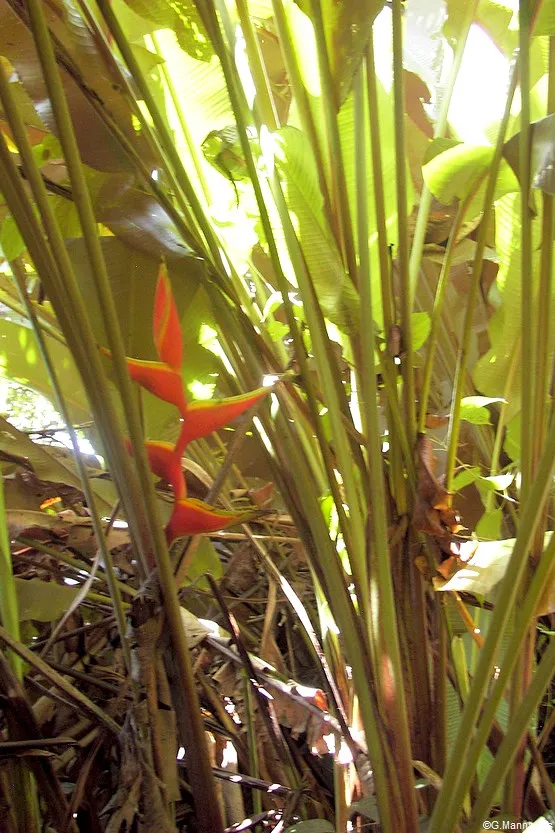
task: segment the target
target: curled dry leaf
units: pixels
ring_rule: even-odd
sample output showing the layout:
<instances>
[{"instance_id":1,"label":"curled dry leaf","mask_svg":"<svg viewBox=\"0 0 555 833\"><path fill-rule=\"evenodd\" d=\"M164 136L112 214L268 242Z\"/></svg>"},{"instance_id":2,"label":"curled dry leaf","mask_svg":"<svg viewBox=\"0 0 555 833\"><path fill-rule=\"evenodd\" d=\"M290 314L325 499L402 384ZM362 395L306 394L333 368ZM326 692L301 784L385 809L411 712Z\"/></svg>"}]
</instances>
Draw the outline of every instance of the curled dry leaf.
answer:
<instances>
[{"instance_id":1,"label":"curled dry leaf","mask_svg":"<svg viewBox=\"0 0 555 833\"><path fill-rule=\"evenodd\" d=\"M418 466L418 479L417 492L413 518L413 523L416 529L438 538L448 538L462 529L458 515L452 507L452 497L447 491L435 475L435 463L431 441L426 435L420 435L417 444Z\"/></svg>"},{"instance_id":2,"label":"curled dry leaf","mask_svg":"<svg viewBox=\"0 0 555 833\"><path fill-rule=\"evenodd\" d=\"M425 427L430 430L431 430L443 427L449 423L449 415L427 414L425 421Z\"/></svg>"}]
</instances>

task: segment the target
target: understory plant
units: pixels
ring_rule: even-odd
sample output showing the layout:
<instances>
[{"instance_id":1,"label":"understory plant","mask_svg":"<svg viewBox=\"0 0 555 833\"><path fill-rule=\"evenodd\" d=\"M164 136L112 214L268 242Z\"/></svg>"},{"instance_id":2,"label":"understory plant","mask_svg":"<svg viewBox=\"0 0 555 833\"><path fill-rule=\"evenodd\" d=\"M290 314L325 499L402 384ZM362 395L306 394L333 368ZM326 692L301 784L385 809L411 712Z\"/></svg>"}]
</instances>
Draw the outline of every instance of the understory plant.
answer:
<instances>
[{"instance_id":1,"label":"understory plant","mask_svg":"<svg viewBox=\"0 0 555 833\"><path fill-rule=\"evenodd\" d=\"M474 833L486 827L545 829L554 810L553 770L554 566L553 267L555 4L549 0L343 0L197 0L193 1L65 0L57 5L7 0L0 8L1 363L5 376L53 401L61 427L17 429L15 411L2 420L0 451L3 467L0 615L2 718L0 792L8 833L19 831L275 830L302 833L374 829L390 833ZM56 439L66 435L73 456Z\"/></svg>"}]
</instances>

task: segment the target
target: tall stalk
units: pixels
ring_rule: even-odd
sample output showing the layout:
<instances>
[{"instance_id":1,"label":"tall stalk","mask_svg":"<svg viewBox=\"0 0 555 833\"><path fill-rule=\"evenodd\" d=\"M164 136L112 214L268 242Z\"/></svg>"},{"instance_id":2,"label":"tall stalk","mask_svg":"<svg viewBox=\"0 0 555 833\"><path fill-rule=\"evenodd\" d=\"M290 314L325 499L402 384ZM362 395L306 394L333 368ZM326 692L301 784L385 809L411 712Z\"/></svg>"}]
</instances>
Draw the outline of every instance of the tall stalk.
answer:
<instances>
[{"instance_id":1,"label":"tall stalk","mask_svg":"<svg viewBox=\"0 0 555 833\"><path fill-rule=\"evenodd\" d=\"M355 79L355 143L357 191L357 221L360 266L358 280L361 301L362 363L363 401L365 406L368 468L370 484L369 492L372 509L369 540L369 575L373 576L375 566L376 578L371 578L372 604L370 626L370 640L376 640L375 658L386 669L387 681L381 682L381 701L388 719L396 722L396 732L393 741L396 770L403 799L404 831L418 830L418 817L412 773L410 739L397 625L397 613L392 582L381 446L381 437L375 368L374 311L368 240L368 210L365 130L366 126L364 87L364 69L360 68Z\"/></svg>"},{"instance_id":2,"label":"tall stalk","mask_svg":"<svg viewBox=\"0 0 555 833\"><path fill-rule=\"evenodd\" d=\"M441 102L434 129L434 138L444 137L447 128L449 111L452 95L462 62L470 28L477 11L479 0L467 0L464 8L465 14L458 37L448 81ZM411 298L411 303L414 303L420 268L423 248L432 200L432 194L425 183L421 195L410 256L409 271L409 279Z\"/></svg>"},{"instance_id":3,"label":"tall stalk","mask_svg":"<svg viewBox=\"0 0 555 833\"><path fill-rule=\"evenodd\" d=\"M503 151L503 145L507 128L511 113L511 107L517 80L516 63L513 67L503 116L499 128L493 157L490 167L484 198L484 208L479 228L470 287L467 295L463 331L460 344L451 407L445 481L447 491L451 491L456 464L457 452L461 418L461 403L466 383L466 378L475 307L479 284L482 272L490 218L493 207L493 201L498 173Z\"/></svg>"},{"instance_id":4,"label":"tall stalk","mask_svg":"<svg viewBox=\"0 0 555 833\"><path fill-rule=\"evenodd\" d=\"M498 591L495 608L465 706L456 739L451 752L444 779L450 786L449 790L441 790L430 823L431 833L450 833L460 811L463 797L468 789L481 747L475 747L477 756L469 757L469 748L474 738L474 729L482 708L491 704L491 697L486 701L486 691L494 672L494 666L502 639L512 615L520 584L528 563L528 551L540 519L544 504L551 487L555 456L555 419L552 424L538 470L522 512L517 539L503 580ZM521 626L513 632L513 653L507 652L506 662L514 659L527 633L529 619L522 616L518 620ZM535 588L535 577L531 582Z\"/></svg>"},{"instance_id":5,"label":"tall stalk","mask_svg":"<svg viewBox=\"0 0 555 833\"><path fill-rule=\"evenodd\" d=\"M406 171L406 146L403 68L402 7L401 0L392 0L393 46L393 68L396 168L398 248L397 257L401 302L401 324L403 345L406 355L403 362L403 399L408 437L411 444L415 442L416 422L416 402L414 372L414 353L412 333L412 309L409 277L408 218Z\"/></svg>"}]
</instances>

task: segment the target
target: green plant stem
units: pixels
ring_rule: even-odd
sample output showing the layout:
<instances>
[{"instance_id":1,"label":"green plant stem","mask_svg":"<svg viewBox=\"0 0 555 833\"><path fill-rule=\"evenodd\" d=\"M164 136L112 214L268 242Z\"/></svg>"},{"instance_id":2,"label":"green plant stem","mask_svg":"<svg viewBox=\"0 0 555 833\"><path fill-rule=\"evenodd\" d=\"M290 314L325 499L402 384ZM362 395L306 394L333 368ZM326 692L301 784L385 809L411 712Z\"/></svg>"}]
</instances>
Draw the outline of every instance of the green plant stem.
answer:
<instances>
[{"instance_id":1,"label":"green plant stem","mask_svg":"<svg viewBox=\"0 0 555 833\"><path fill-rule=\"evenodd\" d=\"M414 353L412 333L412 309L409 279L409 264L407 211L406 153L403 51L402 28L402 0L392 0L393 46L393 65L396 173L398 246L397 256L399 275L401 302L401 325L403 346L406 354L402 364L403 376L403 400L406 418L406 428L411 448L416 440L416 408L414 370Z\"/></svg>"},{"instance_id":2,"label":"green plant stem","mask_svg":"<svg viewBox=\"0 0 555 833\"><path fill-rule=\"evenodd\" d=\"M45 245L42 230L32 209L5 143L0 136L0 152L4 166L3 189L17 224L23 236L55 310L69 347L82 377L87 394L97 418L103 441L121 493L133 540L137 548L139 560L146 576L147 552L151 545L147 543L142 517L139 487L131 466L100 362L95 341L78 288L72 264L51 207L43 180L35 163L22 121L4 73L1 77L2 102L17 140L25 171L51 245Z\"/></svg>"},{"instance_id":3,"label":"green plant stem","mask_svg":"<svg viewBox=\"0 0 555 833\"><path fill-rule=\"evenodd\" d=\"M13 571L4 493L4 478L0 475L0 619L4 627L16 640L20 640L20 627L17 594ZM19 657L11 653L8 658L13 671L19 681L23 680L23 668Z\"/></svg>"},{"instance_id":4,"label":"green plant stem","mask_svg":"<svg viewBox=\"0 0 555 833\"><path fill-rule=\"evenodd\" d=\"M521 472L520 501L527 499L535 472L535 450L534 429L537 425L535 409L536 400L535 393L536 386L544 387L543 381L536 380L535 330L537 326L535 300L536 281L533 269L532 252L532 216L530 205L531 172L530 75L531 6L535 4L530 0L519 0L519 55L518 59L521 101L519 144L519 165L521 228L520 240L521 248L521 362L521 395L520 468ZM512 725L529 682L532 668L534 632L531 628L511 679L509 702L509 725ZM520 745L520 750L508 772L505 784L503 807L507 813L520 815L524 790L526 741L523 736ZM544 407L542 402L539 413L540 433L544 423ZM527 587L529 575L523 576L523 589ZM552 249L544 239L542 249ZM544 331L538 331L538 336L545 336ZM541 534L541 525L538 525L537 534Z\"/></svg>"},{"instance_id":5,"label":"green plant stem","mask_svg":"<svg viewBox=\"0 0 555 833\"><path fill-rule=\"evenodd\" d=\"M473 328L473 320L477 294L481 276L490 218L492 210L496 182L503 151L503 143L511 113L511 107L517 80L516 64L512 70L510 83L504 113L499 128L494 154L492 160L484 198L484 209L479 229L470 287L468 291L464 323L457 363L450 417L445 482L447 491L451 491L456 464L460 422L461 401L465 390L468 358Z\"/></svg>"},{"instance_id":6,"label":"green plant stem","mask_svg":"<svg viewBox=\"0 0 555 833\"><path fill-rule=\"evenodd\" d=\"M521 323L522 345L521 368L522 387L521 404L521 453L520 457L521 477L521 500L527 496L533 476L533 442L535 373L534 336L537 324L534 313L534 283L532 269L532 218L529 204L530 196L531 170L530 152L531 144L530 113L530 0L519 0L519 67L521 102L519 144L519 172L521 204Z\"/></svg>"},{"instance_id":7,"label":"green plant stem","mask_svg":"<svg viewBox=\"0 0 555 833\"><path fill-rule=\"evenodd\" d=\"M13 262L11 266L27 315L32 325L38 347L46 368L55 397L58 410L62 417L71 440L74 458L89 511L97 545L101 552L106 579L111 596L120 637L122 651L127 670L131 671L131 656L126 634L127 628L120 592L115 574L111 552L108 546L103 526L96 505L95 499L87 469L80 451L78 438L70 418L67 406L55 367L48 352L40 324L27 294L24 277L24 272L19 262Z\"/></svg>"},{"instance_id":8,"label":"green plant stem","mask_svg":"<svg viewBox=\"0 0 555 833\"><path fill-rule=\"evenodd\" d=\"M179 671L180 682L189 706L183 722L188 736L184 740L188 748L195 749L196 755L189 769L200 827L215 833L223 829L215 794L208 751L176 589L170 559L161 525L158 521L156 499L143 443L141 427L134 401L132 388L126 365L123 344L99 239L97 235L96 224L67 104L59 76L52 45L40 0L29 0L29 12L34 36L57 124L74 196L90 258L97 289L132 442L143 495L142 503L146 510L153 541L164 605ZM120 457L128 458L122 442Z\"/></svg>"},{"instance_id":9,"label":"green plant stem","mask_svg":"<svg viewBox=\"0 0 555 833\"><path fill-rule=\"evenodd\" d=\"M554 196L543 191L541 195L543 205L542 222L542 242L540 260L540 276L538 294L536 348L536 377L534 415L534 449L533 468L535 468L540 455L548 423L547 409L550 373L549 362L549 346L551 342L551 308L553 292L553 250L549 242L553 239L554 221ZM547 114L552 114L555 110L555 37L551 36L549 40L548 91Z\"/></svg>"},{"instance_id":10,"label":"green plant stem","mask_svg":"<svg viewBox=\"0 0 555 833\"><path fill-rule=\"evenodd\" d=\"M469 31L480 0L467 0L465 7L466 14L462 23L453 57L453 61L445 91L440 107L434 130L434 138L443 137L447 129L449 109L453 92L462 61ZM432 194L424 183L421 195L410 256L409 273L409 278L411 298L411 307L413 307L421 264L422 254L432 200Z\"/></svg>"},{"instance_id":11,"label":"green plant stem","mask_svg":"<svg viewBox=\"0 0 555 833\"><path fill-rule=\"evenodd\" d=\"M324 200L324 209L326 217L336 239L341 239L335 216L331 210L331 200L323 155L307 93L302 80L298 58L283 4L283 0L272 0L272 8L289 81L298 108L302 126L305 133L309 140L317 169L320 187Z\"/></svg>"},{"instance_id":12,"label":"green plant stem","mask_svg":"<svg viewBox=\"0 0 555 833\"><path fill-rule=\"evenodd\" d=\"M458 241L458 236L471 196L460 204L450 233L436 290L431 318L430 333L427 344L427 352L420 395L420 401L418 427L418 433L426 433L426 418L428 407L428 403L434 367L434 363L441 322L442 309L449 278L454 251Z\"/></svg>"},{"instance_id":13,"label":"green plant stem","mask_svg":"<svg viewBox=\"0 0 555 833\"><path fill-rule=\"evenodd\" d=\"M29 12L36 45L50 97L73 193L73 198L78 212L99 302L107 335L119 391L131 440L150 530L156 550L161 551L165 550L165 541L159 520L151 475L143 443L142 429L136 405L134 393L126 362L124 345L97 227L91 200L74 132L68 105L60 79L53 48L40 0L29 0Z\"/></svg>"},{"instance_id":14,"label":"green plant stem","mask_svg":"<svg viewBox=\"0 0 555 833\"><path fill-rule=\"evenodd\" d=\"M16 588L13 571L4 493L4 478L0 473L0 620L5 629L15 640L20 641L20 630L19 611ZM14 796L14 806L19 825L25 833L37 833L40 827L36 789L30 773L23 762L14 760L11 764L16 792ZM14 675L19 682L23 682L23 663L18 655L10 651L7 658ZM4 695L8 697L8 692L4 690Z\"/></svg>"},{"instance_id":15,"label":"green plant stem","mask_svg":"<svg viewBox=\"0 0 555 833\"><path fill-rule=\"evenodd\" d=\"M245 695L245 699L247 722L247 734L249 765L249 774L256 778L260 778L260 773L257 742L254 717L254 708L252 687L246 676L245 672L243 672L243 687ZM253 812L255 815L262 812L262 798L259 791L255 790L252 795L253 807Z\"/></svg>"},{"instance_id":16,"label":"green plant stem","mask_svg":"<svg viewBox=\"0 0 555 833\"><path fill-rule=\"evenodd\" d=\"M476 833L483 828L483 821L488 817L489 811L494 803L499 784L509 769L515 757L518 753L522 737L528 730L531 715L535 713L543 696L553 677L553 670L555 666L555 639L551 639L545 652L533 675L532 681L518 707L512 716L510 724L474 806L471 818L467 829L468 833Z\"/></svg>"},{"instance_id":17,"label":"green plant stem","mask_svg":"<svg viewBox=\"0 0 555 833\"><path fill-rule=\"evenodd\" d=\"M367 230L368 226L367 181L365 127L364 70L360 68L354 82L356 180L359 184L357 191L357 217L360 267L358 283L361 303L362 365L363 400L365 405L368 467L370 483L369 494L372 508L369 543L372 549L368 569L370 575L374 575L373 566L377 567L372 598L372 625L370 629L370 639L377 638L376 661L389 665L387 691L381 690L381 699L389 719L397 723L393 742L396 770L403 799L404 831L418 830L418 817L412 771L410 740L397 623L397 615L390 566L390 555L388 541L388 526L381 446L381 434L378 408L376 375L374 368L374 328L373 299ZM381 675L376 668L376 678L380 681Z\"/></svg>"},{"instance_id":18,"label":"green plant stem","mask_svg":"<svg viewBox=\"0 0 555 833\"><path fill-rule=\"evenodd\" d=\"M189 204L195 220L202 234L207 247L207 255L218 270L225 274L220 250L216 236L203 210L176 148L172 137L131 47L119 22L107 0L98 0L98 7L137 86L149 112L158 135L162 153L168 157L169 167L176 181L178 192L184 195L186 202L180 201L186 217L189 213ZM144 122L144 115L140 118Z\"/></svg>"},{"instance_id":19,"label":"green plant stem","mask_svg":"<svg viewBox=\"0 0 555 833\"><path fill-rule=\"evenodd\" d=\"M368 117L372 166L372 179L373 183L380 272L382 311L385 334L389 333L396 319L391 264L387 238L385 200L382 160L382 150L380 134L378 99L378 84L375 66L373 32L369 39L366 51Z\"/></svg>"},{"instance_id":20,"label":"green plant stem","mask_svg":"<svg viewBox=\"0 0 555 833\"><path fill-rule=\"evenodd\" d=\"M203 192L206 203L210 205L212 201L210 190L207 183L202 164L197 148L193 141L183 109L182 103L171 74L168 69L164 60L160 68L174 108L185 141L197 176ZM163 54L157 34L154 31L151 35L152 42L156 53L163 60Z\"/></svg>"},{"instance_id":21,"label":"green plant stem","mask_svg":"<svg viewBox=\"0 0 555 833\"><path fill-rule=\"evenodd\" d=\"M337 119L339 104L331 69L326 38L321 0L309 0L310 15L314 29L322 94L321 99L324 115L331 186L332 209L338 220L341 237L341 249L346 267L352 281L356 284L357 268L352 223L349 206L345 172Z\"/></svg>"},{"instance_id":22,"label":"green plant stem","mask_svg":"<svg viewBox=\"0 0 555 833\"><path fill-rule=\"evenodd\" d=\"M236 5L242 30L246 45L246 50L256 91L256 106L260 114L261 122L271 131L277 130L279 126L279 120L271 92L270 84L262 56L261 49L250 14L247 0L236 0Z\"/></svg>"},{"instance_id":23,"label":"green plant stem","mask_svg":"<svg viewBox=\"0 0 555 833\"><path fill-rule=\"evenodd\" d=\"M493 476L499 473L499 464L503 442L505 435L506 417L510 399L510 395L519 361L521 345L520 335L515 342L512 349L508 371L503 392L503 401L500 405L498 420L492 452L490 466L490 475ZM490 491L487 496L485 507L486 512L491 511L494 505L495 497L495 491Z\"/></svg>"},{"instance_id":24,"label":"green plant stem","mask_svg":"<svg viewBox=\"0 0 555 833\"><path fill-rule=\"evenodd\" d=\"M352 461L341 418L341 408L337 401L337 385L329 363L328 339L321 313L287 209L277 174L272 178L272 188L305 305L306 310L310 315L309 325L313 341L319 345L314 354L319 364L326 401L334 424L334 438L338 447L337 454L352 518L347 520L330 457L327 441L324 436L306 358L306 350L298 329L289 298L289 286L283 272L267 208L265 203L247 134L246 102L223 41L216 17L207 13L204 23L211 36L221 61L237 123L242 148L255 193L263 227L285 308L287 318L307 392L315 430L328 472L346 547L357 569L364 551L364 536L359 499L352 472ZM359 598L363 600L365 596L365 582L362 577L359 587Z\"/></svg>"},{"instance_id":25,"label":"green plant stem","mask_svg":"<svg viewBox=\"0 0 555 833\"><path fill-rule=\"evenodd\" d=\"M482 710L484 714L480 723L480 731L485 724L485 716L495 704L492 692L486 699L486 692L494 671L494 666L502 639L513 613L522 578L528 563L528 552L547 497L551 487L555 455L555 420L553 420L542 458L528 498L524 504L518 534L505 575L498 589L497 597L487 637L484 643L457 734L445 773L445 782L449 784L449 790L439 794L430 825L430 833L450 833L457 819L463 797L469 787L479 756L487 735L488 727L484 728L485 738L473 731ZM524 602L519 605L519 613L511 639L511 650L507 649L504 663L494 689L502 696L501 679L505 682L528 630L530 620L540 596L546 568L541 559ZM551 543L546 555L552 552Z\"/></svg>"}]
</instances>

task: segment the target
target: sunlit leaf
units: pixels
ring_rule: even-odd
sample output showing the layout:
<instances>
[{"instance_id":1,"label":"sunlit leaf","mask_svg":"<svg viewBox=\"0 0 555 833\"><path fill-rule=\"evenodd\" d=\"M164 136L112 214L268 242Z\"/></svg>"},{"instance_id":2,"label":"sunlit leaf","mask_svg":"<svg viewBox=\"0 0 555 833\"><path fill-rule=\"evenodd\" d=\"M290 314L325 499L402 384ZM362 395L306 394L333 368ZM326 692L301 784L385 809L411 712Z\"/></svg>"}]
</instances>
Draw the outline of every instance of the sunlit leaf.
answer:
<instances>
[{"instance_id":1,"label":"sunlit leaf","mask_svg":"<svg viewBox=\"0 0 555 833\"><path fill-rule=\"evenodd\" d=\"M412 339L413 349L416 350L420 349L425 343L429 335L431 327L431 322L429 314L426 312L419 312L415 313L412 313Z\"/></svg>"},{"instance_id":2,"label":"sunlit leaf","mask_svg":"<svg viewBox=\"0 0 555 833\"><path fill-rule=\"evenodd\" d=\"M323 196L320 190L318 175L313 153L306 135L296 128L286 127L280 131L276 152L278 166L283 178L288 206L298 226L298 235L302 245L308 268L324 314L341 328L345 328L349 331L357 327L358 296L342 264L340 253L324 216Z\"/></svg>"},{"instance_id":3,"label":"sunlit leaf","mask_svg":"<svg viewBox=\"0 0 555 833\"><path fill-rule=\"evenodd\" d=\"M484 425L491 424L490 415L487 406L496 402L501 402L505 400L496 397L474 396L463 397L461 403L460 418L476 425Z\"/></svg>"},{"instance_id":4,"label":"sunlit leaf","mask_svg":"<svg viewBox=\"0 0 555 833\"><path fill-rule=\"evenodd\" d=\"M514 474L510 473L504 473L480 478L479 481L480 485L491 491L504 491L509 487L514 480Z\"/></svg>"},{"instance_id":5,"label":"sunlit leaf","mask_svg":"<svg viewBox=\"0 0 555 833\"><path fill-rule=\"evenodd\" d=\"M452 591L474 593L494 602L494 593L496 588L505 575L512 554L516 539L504 539L478 543L472 557L445 583L435 582L435 589L441 591ZM548 532L544 539L544 547L548 546L552 533Z\"/></svg>"},{"instance_id":6,"label":"sunlit leaf","mask_svg":"<svg viewBox=\"0 0 555 833\"><path fill-rule=\"evenodd\" d=\"M2 222L0 233L0 249L6 259L9 261L15 260L25 251L26 247L15 221L11 214L8 214Z\"/></svg>"},{"instance_id":7,"label":"sunlit leaf","mask_svg":"<svg viewBox=\"0 0 555 833\"><path fill-rule=\"evenodd\" d=\"M371 34L373 21L385 5L385 0L344 0L340 3L329 0L325 0L320 4L326 37L329 57L334 78L337 102L339 107L344 102L351 89L353 79L360 65L369 38Z\"/></svg>"},{"instance_id":8,"label":"sunlit leaf","mask_svg":"<svg viewBox=\"0 0 555 833\"><path fill-rule=\"evenodd\" d=\"M498 41L505 34L513 16L513 9L509 4L492 0L481 0L476 6L474 20L489 33L494 41ZM443 29L444 34L449 40L457 41L465 19L467 10L466 5L454 0L446 0L446 8L448 16Z\"/></svg>"},{"instance_id":9,"label":"sunlit leaf","mask_svg":"<svg viewBox=\"0 0 555 833\"><path fill-rule=\"evenodd\" d=\"M466 216L473 216L482 210L486 182L494 152L494 147L471 145L462 143L442 151L423 166L424 180L435 197L445 205L451 205L455 199L462 200L471 195L472 200ZM519 190L518 181L509 164L503 159L499 170L494 196L494 202L505 194Z\"/></svg>"},{"instance_id":10,"label":"sunlit leaf","mask_svg":"<svg viewBox=\"0 0 555 833\"><path fill-rule=\"evenodd\" d=\"M135 13L152 21L158 29L169 29L174 31L182 49L194 58L209 61L213 54L212 45L206 33L195 4L192 0L174 0L170 3L165 0L150 0L146 2L142 0L125 0Z\"/></svg>"}]
</instances>

